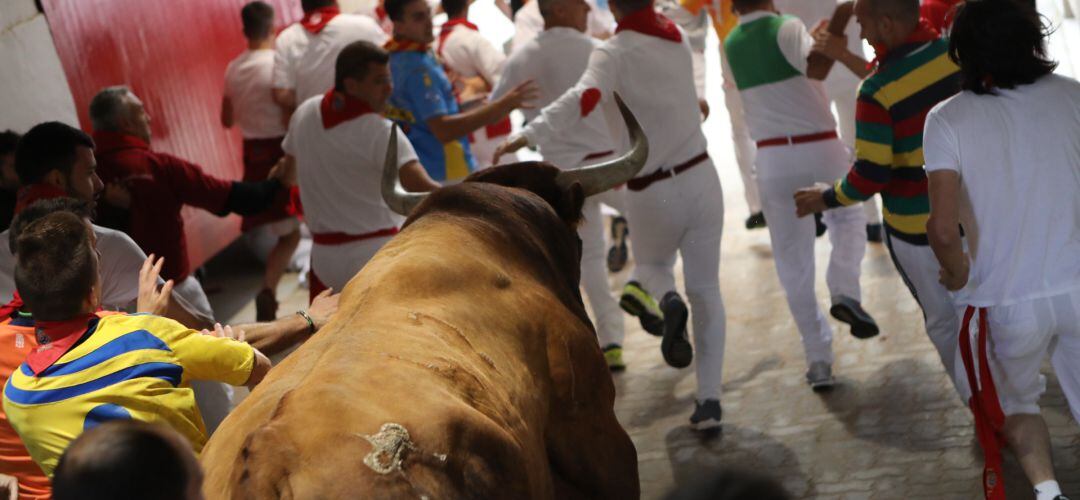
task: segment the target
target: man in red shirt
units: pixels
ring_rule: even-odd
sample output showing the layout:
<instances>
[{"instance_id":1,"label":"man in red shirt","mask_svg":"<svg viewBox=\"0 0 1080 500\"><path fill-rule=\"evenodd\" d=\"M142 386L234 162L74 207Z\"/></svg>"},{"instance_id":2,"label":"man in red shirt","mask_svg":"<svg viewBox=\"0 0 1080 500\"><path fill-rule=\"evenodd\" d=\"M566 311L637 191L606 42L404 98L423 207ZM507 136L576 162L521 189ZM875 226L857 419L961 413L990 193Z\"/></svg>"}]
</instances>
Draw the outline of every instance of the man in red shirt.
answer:
<instances>
[{"instance_id":1,"label":"man in red shirt","mask_svg":"<svg viewBox=\"0 0 1080 500\"><path fill-rule=\"evenodd\" d=\"M272 206L279 191L295 183L295 171L289 167L272 171L268 180L255 182L229 181L208 175L197 165L171 155L150 150L150 119L141 101L126 87L106 87L94 97L90 105L90 117L93 125L99 176L106 185L123 185L129 196L105 198L98 211L98 221L101 225L123 231L130 235L146 253L165 257L165 265L162 276L175 282L177 290L192 292L210 308L198 282L191 278L184 225L180 210L187 204L220 215L231 213L254 215Z\"/></svg>"}]
</instances>

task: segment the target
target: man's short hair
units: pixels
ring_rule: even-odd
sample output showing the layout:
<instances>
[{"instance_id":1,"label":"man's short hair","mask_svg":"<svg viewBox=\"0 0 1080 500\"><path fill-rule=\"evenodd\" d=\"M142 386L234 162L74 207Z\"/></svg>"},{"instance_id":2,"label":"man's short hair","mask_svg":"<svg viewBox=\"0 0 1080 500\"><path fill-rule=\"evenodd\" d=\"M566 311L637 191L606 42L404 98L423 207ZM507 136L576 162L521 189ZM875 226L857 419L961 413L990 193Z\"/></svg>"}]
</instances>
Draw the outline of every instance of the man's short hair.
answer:
<instances>
[{"instance_id":1,"label":"man's short hair","mask_svg":"<svg viewBox=\"0 0 1080 500\"><path fill-rule=\"evenodd\" d=\"M65 178L69 177L78 158L78 147L95 148L94 143L91 137L82 131L63 123L54 121L38 124L28 131L19 141L15 151L15 169L21 185L26 186L40 182L51 170L58 170L65 175Z\"/></svg>"},{"instance_id":2,"label":"man's short hair","mask_svg":"<svg viewBox=\"0 0 1080 500\"><path fill-rule=\"evenodd\" d=\"M10 155L15 153L19 141L21 137L18 133L10 130L6 130L0 133L0 156Z\"/></svg>"},{"instance_id":3,"label":"man's short hair","mask_svg":"<svg viewBox=\"0 0 1080 500\"><path fill-rule=\"evenodd\" d=\"M913 23L917 23L920 18L920 0L868 0L871 12L877 16L886 16L894 19Z\"/></svg>"},{"instance_id":4,"label":"man's short hair","mask_svg":"<svg viewBox=\"0 0 1080 500\"><path fill-rule=\"evenodd\" d=\"M406 6L412 3L420 0L384 0L384 8L386 11L389 18L393 21L398 22L402 20Z\"/></svg>"},{"instance_id":5,"label":"man's short hair","mask_svg":"<svg viewBox=\"0 0 1080 500\"><path fill-rule=\"evenodd\" d=\"M337 57L335 64L335 90L344 91L344 80L349 77L360 81L367 76L368 69L371 63L386 65L389 60L389 55L384 49L366 41L356 41L344 47Z\"/></svg>"},{"instance_id":6,"label":"man's short hair","mask_svg":"<svg viewBox=\"0 0 1080 500\"><path fill-rule=\"evenodd\" d=\"M53 499L106 500L127 498L153 500L186 500L191 488L201 487L202 473L188 443L173 430L162 425L130 420L109 421L85 432L75 439L60 458L53 480Z\"/></svg>"},{"instance_id":7,"label":"man's short hair","mask_svg":"<svg viewBox=\"0 0 1080 500\"><path fill-rule=\"evenodd\" d=\"M61 211L71 212L82 218L88 219L92 218L92 209L89 202L69 197L60 197L56 198L45 199L32 203L13 217L9 230L8 243L11 254L17 254L17 238L27 226L47 215Z\"/></svg>"},{"instance_id":8,"label":"man's short hair","mask_svg":"<svg viewBox=\"0 0 1080 500\"><path fill-rule=\"evenodd\" d=\"M83 218L71 212L62 211L47 215L28 225L22 230L16 242L16 264L14 274L16 288L36 319L43 321L62 321L71 319L83 312L84 302L98 282L98 270L91 238L91 227Z\"/></svg>"},{"instance_id":9,"label":"man's short hair","mask_svg":"<svg viewBox=\"0 0 1080 500\"><path fill-rule=\"evenodd\" d=\"M733 7L738 11L743 12L760 7L766 4L770 0L733 0L732 3Z\"/></svg>"},{"instance_id":10,"label":"man's short hair","mask_svg":"<svg viewBox=\"0 0 1080 500\"><path fill-rule=\"evenodd\" d=\"M256 0L246 4L241 10L241 18L245 37L250 40L262 40L267 38L271 33L273 28L275 12L272 6L260 0Z\"/></svg>"},{"instance_id":11,"label":"man's short hair","mask_svg":"<svg viewBox=\"0 0 1080 500\"><path fill-rule=\"evenodd\" d=\"M301 0L301 5L303 12L307 13L321 8L334 6L336 4L336 0Z\"/></svg>"},{"instance_id":12,"label":"man's short hair","mask_svg":"<svg viewBox=\"0 0 1080 500\"><path fill-rule=\"evenodd\" d=\"M609 0L624 14L629 14L645 8L650 8L653 4L653 0Z\"/></svg>"},{"instance_id":13,"label":"man's short hair","mask_svg":"<svg viewBox=\"0 0 1080 500\"><path fill-rule=\"evenodd\" d=\"M470 0L441 0L441 5L443 10L449 18L458 17L465 9L469 4Z\"/></svg>"},{"instance_id":14,"label":"man's short hair","mask_svg":"<svg viewBox=\"0 0 1080 500\"><path fill-rule=\"evenodd\" d=\"M955 18L950 37L949 57L960 66L963 89L979 94L993 93L993 87L1011 89L1021 85L1029 84L1054 71L1058 64L1047 57L1045 42L1050 32L1042 22L1036 10L1028 3L1006 0L984 0L977 2L967 2L961 6Z\"/></svg>"},{"instance_id":15,"label":"man's short hair","mask_svg":"<svg viewBox=\"0 0 1080 500\"><path fill-rule=\"evenodd\" d=\"M120 120L124 113L128 113L126 96L133 95L129 88L121 85L104 88L95 95L91 101L89 111L92 126L95 131L120 131Z\"/></svg>"}]
</instances>

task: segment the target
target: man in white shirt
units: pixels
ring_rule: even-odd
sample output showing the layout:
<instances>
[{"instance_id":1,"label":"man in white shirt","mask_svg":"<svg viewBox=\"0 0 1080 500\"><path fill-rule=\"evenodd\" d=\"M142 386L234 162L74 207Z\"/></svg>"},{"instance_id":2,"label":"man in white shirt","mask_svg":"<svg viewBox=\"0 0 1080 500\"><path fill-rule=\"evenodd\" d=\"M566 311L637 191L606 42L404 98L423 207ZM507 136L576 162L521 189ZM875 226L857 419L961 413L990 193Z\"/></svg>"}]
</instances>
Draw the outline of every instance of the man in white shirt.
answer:
<instances>
[{"instance_id":1,"label":"man in white shirt","mask_svg":"<svg viewBox=\"0 0 1080 500\"><path fill-rule=\"evenodd\" d=\"M482 98L496 86L506 59L505 55L480 34L476 25L468 21L470 0L443 0L440 5L449 18L440 28L435 49L452 83L480 79L484 83L480 93L481 99L466 100L470 96L459 94L459 105L464 109L480 102ZM497 122L477 130L470 135L470 149L478 170L492 166L495 148L511 133L511 119L507 116ZM503 160L507 162L516 161L516 156Z\"/></svg>"},{"instance_id":2,"label":"man in white shirt","mask_svg":"<svg viewBox=\"0 0 1080 500\"><path fill-rule=\"evenodd\" d=\"M248 41L248 49L230 62L225 73L225 90L222 105L221 122L227 129L238 124L243 140L244 181L264 181L272 168L284 154L280 145L286 131L285 115L272 99L272 77L274 65L273 34L274 10L269 4L256 0L245 5L241 11L244 34ZM255 230L268 231L276 240L267 256L262 289L256 297L256 321L270 321L276 318L278 306L276 295L277 286L300 241L300 228L298 219L289 212L289 191L282 190L271 208L257 215L244 217L241 228L245 234Z\"/></svg>"},{"instance_id":3,"label":"man in white shirt","mask_svg":"<svg viewBox=\"0 0 1080 500\"><path fill-rule=\"evenodd\" d=\"M960 351L969 386L975 389L971 405L985 458L986 499L1004 498L1001 447L1011 448L1035 490L1036 500L1063 500L1054 472L1049 432L1037 404L1046 384L1039 370L1048 354L1075 421L1080 421L1080 141L1080 82L1052 73L1057 64L1046 58L1046 30L1034 8L1019 2L969 2L958 11L951 33L949 53L960 66L964 91L932 108L926 121L924 137L925 168L928 173L931 211L927 226L929 241L941 267L941 283L954 292L954 303L967 309L960 330Z\"/></svg>"},{"instance_id":4,"label":"man in white shirt","mask_svg":"<svg viewBox=\"0 0 1080 500\"><path fill-rule=\"evenodd\" d=\"M697 398L691 424L700 429L718 427L721 419L720 400L725 318L718 277L723 214L722 191L717 173L706 151L706 140L701 130L699 106L694 87L691 50L682 31L670 20L656 13L651 0L613 0L609 6L619 23L614 36L595 50L582 77L573 87L548 106L507 145L509 150L544 142L574 128L593 112L603 112L611 130L618 129L614 93L618 93L639 119L649 141L649 158L638 177L627 183L626 203L636 265L636 283L623 299L635 303L631 310L661 323L661 352L668 365L678 368L688 367L694 355L687 333L688 309L676 290L673 267L679 253L683 257L686 294L693 309L694 342L698 352L697 375ZM609 135L621 150L626 147L624 131ZM646 290L663 296L658 307Z\"/></svg>"},{"instance_id":5,"label":"man in white shirt","mask_svg":"<svg viewBox=\"0 0 1080 500\"><path fill-rule=\"evenodd\" d=\"M725 39L724 50L742 99L751 137L757 144L757 181L770 234L777 273L784 288L789 307L802 338L808 368L806 379L813 389L820 390L832 387L832 329L820 308L815 294L814 225L811 219L797 219L792 192L801 186L831 180L845 173L850 163L850 153L838 139L836 125L820 82L809 80L805 74L813 40L798 17L777 15L772 0L733 0L740 24ZM878 334L878 327L861 307L860 268L865 249L865 217L860 207L846 207L825 213L832 247L826 278L833 304L830 311L837 319L851 324L852 334L859 338L868 338Z\"/></svg>"},{"instance_id":6,"label":"man in white shirt","mask_svg":"<svg viewBox=\"0 0 1080 500\"><path fill-rule=\"evenodd\" d=\"M511 41L510 52L512 54L524 46L544 30L544 18L541 13L539 4L533 0L529 1L514 14L514 35ZM590 7L590 11L588 16L586 33L593 37L604 40L612 36L615 26L615 20L610 11L598 8L595 0L586 0Z\"/></svg>"},{"instance_id":7,"label":"man in white shirt","mask_svg":"<svg viewBox=\"0 0 1080 500\"><path fill-rule=\"evenodd\" d=\"M328 287L339 291L398 230L403 220L386 206L380 191L380 180L392 123L380 114L387 104L392 91L388 53L367 41L349 43L339 54L335 68L335 84L321 96L312 97L299 106L291 119L288 133L283 143L287 163L295 160L306 221L313 235L311 282L311 297ZM430 191L440 187L425 172L408 140L399 136L397 143L401 185L409 191Z\"/></svg>"},{"instance_id":8,"label":"man in white shirt","mask_svg":"<svg viewBox=\"0 0 1080 500\"><path fill-rule=\"evenodd\" d=\"M535 0L544 16L545 28L538 36L513 53L506 63L502 77L491 94L496 99L523 82L534 81L539 88L538 108L548 105L574 85L585 71L590 55L599 42L584 33L589 5L583 0ZM582 241L581 280L592 309L599 342L611 371L621 371L626 368L622 360L622 345L624 337L623 314L611 292L605 268L604 225L599 203L608 195L622 195L614 191L587 198L583 210L584 224L578 229ZM557 135L542 138L537 145L544 160L560 168L573 169L601 162L614 155L608 128L600 113L593 113L573 128L560 131ZM527 121L540 115L539 109L522 110Z\"/></svg>"},{"instance_id":9,"label":"man in white shirt","mask_svg":"<svg viewBox=\"0 0 1080 500\"><path fill-rule=\"evenodd\" d=\"M336 0L300 0L305 15L300 21L286 28L277 36L273 78L273 98L287 114L292 112L297 105L314 96L321 95L334 84L334 66L338 54L348 43L363 40L379 46L389 38L375 20L367 16L341 13Z\"/></svg>"}]
</instances>

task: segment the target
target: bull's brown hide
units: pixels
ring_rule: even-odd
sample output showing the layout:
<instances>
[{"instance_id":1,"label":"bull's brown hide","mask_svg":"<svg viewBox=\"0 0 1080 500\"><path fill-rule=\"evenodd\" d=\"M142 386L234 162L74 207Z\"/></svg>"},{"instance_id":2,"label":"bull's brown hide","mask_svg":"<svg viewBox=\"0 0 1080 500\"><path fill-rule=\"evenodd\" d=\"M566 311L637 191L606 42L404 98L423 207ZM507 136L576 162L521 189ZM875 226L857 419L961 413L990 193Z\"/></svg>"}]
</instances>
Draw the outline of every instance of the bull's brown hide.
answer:
<instances>
[{"instance_id":1,"label":"bull's brown hide","mask_svg":"<svg viewBox=\"0 0 1080 500\"><path fill-rule=\"evenodd\" d=\"M403 232L386 245L344 290L338 314L326 327L278 366L217 430L203 453L206 498L637 498L639 494L635 448L613 414L614 388L577 290L579 243L569 224L580 218L580 197L572 192L541 192L543 199L522 189L470 182L436 191L414 213Z\"/></svg>"}]
</instances>

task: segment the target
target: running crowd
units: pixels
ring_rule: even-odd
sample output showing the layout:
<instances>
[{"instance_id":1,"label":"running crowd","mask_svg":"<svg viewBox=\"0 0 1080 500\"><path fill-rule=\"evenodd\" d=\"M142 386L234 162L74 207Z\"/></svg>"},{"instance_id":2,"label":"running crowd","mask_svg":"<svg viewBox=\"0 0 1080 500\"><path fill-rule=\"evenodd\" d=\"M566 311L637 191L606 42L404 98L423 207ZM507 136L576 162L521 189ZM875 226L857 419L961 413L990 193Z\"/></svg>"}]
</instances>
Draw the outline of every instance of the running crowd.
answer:
<instances>
[{"instance_id":1,"label":"running crowd","mask_svg":"<svg viewBox=\"0 0 1080 500\"><path fill-rule=\"evenodd\" d=\"M1076 420L1080 421L1080 160L1080 83L1057 73L1046 49L1048 31L1031 0L628 0L496 0L516 31L506 48L493 46L469 19L470 0L382 0L371 12L343 13L335 0L301 0L304 17L276 33L274 8L258 0L239 11L248 48L226 68L220 124L243 135L243 180L217 179L193 163L152 148L150 117L140 98L124 85L104 88L90 102L91 134L55 121L0 136L0 299L0 382L5 383L0 426L0 486L20 498L197 498L202 476L195 457L232 406L230 385L254 387L272 367L268 358L308 339L337 311L337 292L398 232L404 220L382 201L381 177L388 147L396 148L398 182L408 192L428 192L466 179L472 172L514 161L524 147L560 168L575 169L606 161L630 147L616 105L616 93L638 118L649 142L649 159L637 178L588 201L583 209L581 275L603 354L612 372L623 371L624 312L636 317L645 331L661 338L661 355L676 370L695 365L698 386L690 424L699 431L720 426L726 318L719 283L724 206L720 182L700 124L711 114L705 95L705 40L710 22L722 42L722 86L749 214L745 229L768 228L779 280L804 348L807 385L817 392L833 387L833 330L815 293L815 241L826 233L832 243L826 274L830 314L861 340L879 335L879 326L861 304L860 267L868 242L886 244L898 274L922 309L926 331L961 399L971 408L985 460L984 487L988 498L1003 499L1002 452L1013 452L1041 500L1064 499L1051 462L1050 437L1037 402L1045 387L1039 368L1048 356ZM243 230L267 240L263 286L255 298L257 323L221 326L190 266L181 208L243 216ZM279 318L276 288L303 239L310 237L310 309ZM608 274L626 267L631 249L635 266L619 297L610 292ZM681 257L686 287L675 287L675 258ZM441 11L448 18L437 31L432 20ZM604 211L618 213L605 230Z\"/></svg>"}]
</instances>

